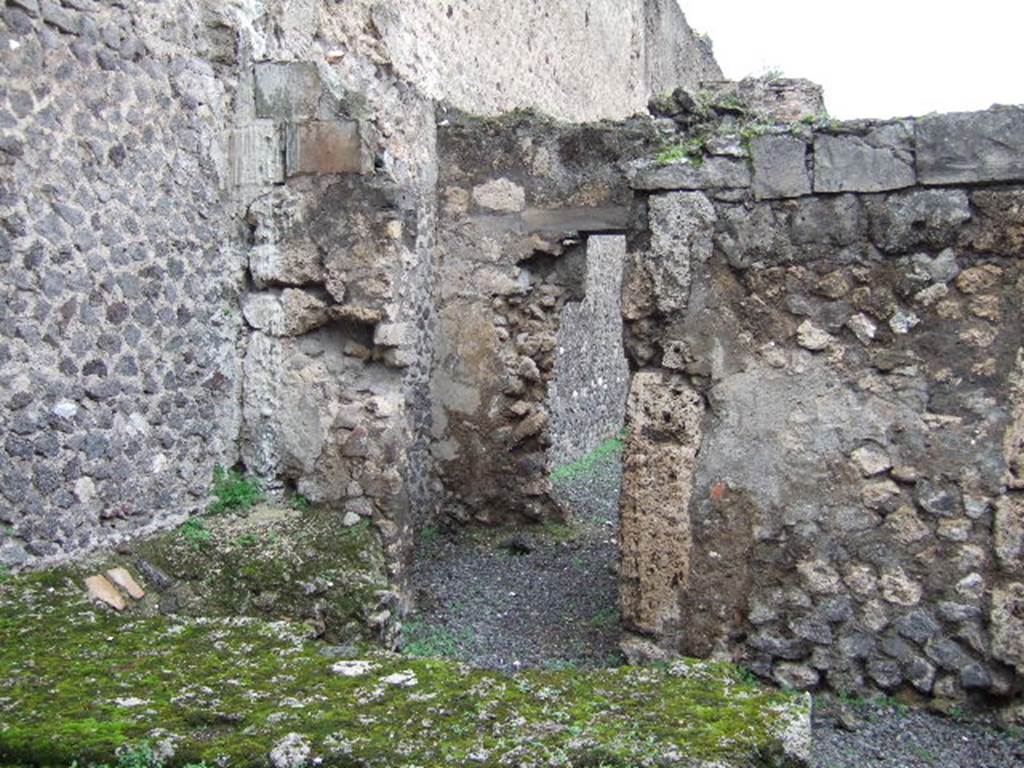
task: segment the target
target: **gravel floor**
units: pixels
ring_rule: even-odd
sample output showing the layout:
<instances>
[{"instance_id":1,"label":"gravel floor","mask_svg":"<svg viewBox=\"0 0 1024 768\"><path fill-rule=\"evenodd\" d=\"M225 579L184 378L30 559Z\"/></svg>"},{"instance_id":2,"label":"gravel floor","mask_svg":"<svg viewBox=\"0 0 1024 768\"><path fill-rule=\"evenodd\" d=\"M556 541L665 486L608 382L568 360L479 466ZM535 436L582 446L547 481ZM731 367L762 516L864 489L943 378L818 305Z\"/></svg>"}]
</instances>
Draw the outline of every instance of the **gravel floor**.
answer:
<instances>
[{"instance_id":1,"label":"gravel floor","mask_svg":"<svg viewBox=\"0 0 1024 768\"><path fill-rule=\"evenodd\" d=\"M523 530L429 531L420 539L413 576L419 612L403 635L408 647L419 653L442 653L485 667L509 671L528 666L567 667L600 667L620 664L617 572L618 502L621 473L618 455L609 455L581 474L556 484L556 497L573 519L570 525L533 526Z\"/></svg>"},{"instance_id":2,"label":"gravel floor","mask_svg":"<svg viewBox=\"0 0 1024 768\"><path fill-rule=\"evenodd\" d=\"M989 718L956 719L919 709L863 703L845 717L849 725L843 727L835 715L836 708L830 697L819 697L815 703L813 768L863 768L870 765L886 768L1024 768L1024 739L1019 733L1002 730Z\"/></svg>"},{"instance_id":3,"label":"gravel floor","mask_svg":"<svg viewBox=\"0 0 1024 768\"><path fill-rule=\"evenodd\" d=\"M531 666L587 668L620 664L616 566L618 474L603 471L561 490L575 512L572 526L541 526L522 531L441 531L428 529L421 540L413 575L420 610L409 621L404 635L406 652L453 657L480 666L509 671ZM998 728L990 718L959 719L883 702L840 703L824 695L815 702L813 768L1024 768L1024 736Z\"/></svg>"}]
</instances>

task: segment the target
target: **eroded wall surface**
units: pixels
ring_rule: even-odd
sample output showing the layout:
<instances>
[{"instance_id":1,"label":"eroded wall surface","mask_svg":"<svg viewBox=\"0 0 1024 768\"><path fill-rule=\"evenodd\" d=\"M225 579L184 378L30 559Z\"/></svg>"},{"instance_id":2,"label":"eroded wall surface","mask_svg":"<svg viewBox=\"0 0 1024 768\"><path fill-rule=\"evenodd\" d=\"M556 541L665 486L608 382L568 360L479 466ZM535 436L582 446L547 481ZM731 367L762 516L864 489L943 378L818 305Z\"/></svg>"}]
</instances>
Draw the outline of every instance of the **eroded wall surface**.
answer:
<instances>
[{"instance_id":1,"label":"eroded wall surface","mask_svg":"<svg viewBox=\"0 0 1024 768\"><path fill-rule=\"evenodd\" d=\"M377 523L397 564L408 542L409 509L433 510L441 497L430 448L432 359L451 339L435 341L435 202L437 171L435 98L478 113L530 107L572 119L629 114L643 108L652 89L719 75L706 44L692 36L675 7L664 16L679 38L647 46L647 23L657 3L563 2L472 3L281 0L131 2L9 0L0 12L0 253L4 274L0 358L4 506L0 511L0 565L16 567L78 552L144 529L171 525L204 507L214 465L239 463L274 492L298 493Z\"/></svg>"},{"instance_id":2,"label":"eroded wall surface","mask_svg":"<svg viewBox=\"0 0 1024 768\"><path fill-rule=\"evenodd\" d=\"M627 627L673 652L740 659L760 674L792 687L910 689L927 695L1010 694L1019 689L1021 671L1020 421L1021 329L1024 109L1001 109L893 122L818 126L796 124L743 139L718 136L707 142L703 161L639 168L634 178L651 237L626 263L627 346L633 366L622 510L623 608Z\"/></svg>"},{"instance_id":3,"label":"eroded wall surface","mask_svg":"<svg viewBox=\"0 0 1024 768\"><path fill-rule=\"evenodd\" d=\"M561 0L513 0L500 4L487 0L412 3L358 1L345 15L350 29L355 20L374 30L399 75L415 84L428 96L477 114L492 115L527 106L564 120L577 121L627 117L645 111L650 96L681 86L696 88L701 82L722 77L707 40L694 35L675 0L587 0L578 3Z\"/></svg>"},{"instance_id":4,"label":"eroded wall surface","mask_svg":"<svg viewBox=\"0 0 1024 768\"><path fill-rule=\"evenodd\" d=\"M450 115L439 130L440 161L438 242L437 347L432 372L432 450L444 488L443 511L457 519L494 523L565 516L555 502L548 474L553 461L574 460L620 430L624 381L619 320L607 316L619 298L611 291L621 278L621 265L587 236L626 231L630 227L632 194L626 172L629 161L653 154L664 139L659 128L648 121L575 126L522 117L484 120ZM605 384L579 380L587 371L557 371L557 360L576 355L593 373L608 373ZM617 346L617 358L602 359Z\"/></svg>"}]
</instances>

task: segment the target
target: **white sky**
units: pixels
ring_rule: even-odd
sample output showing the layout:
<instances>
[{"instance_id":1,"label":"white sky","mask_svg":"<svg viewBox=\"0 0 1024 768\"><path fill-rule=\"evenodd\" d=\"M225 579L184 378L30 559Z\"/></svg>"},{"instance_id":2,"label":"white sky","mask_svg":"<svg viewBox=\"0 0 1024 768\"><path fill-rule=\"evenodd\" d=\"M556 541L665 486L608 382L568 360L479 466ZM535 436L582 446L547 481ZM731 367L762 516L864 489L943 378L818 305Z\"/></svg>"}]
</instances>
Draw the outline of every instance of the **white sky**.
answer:
<instances>
[{"instance_id":1,"label":"white sky","mask_svg":"<svg viewBox=\"0 0 1024 768\"><path fill-rule=\"evenodd\" d=\"M858 0L840 3L829 0L678 0L692 28L711 37L718 62L729 80L780 69L787 77L804 77L824 85L826 104L831 115L840 118L909 116L937 112L985 109L995 103L1011 104L1024 103L1024 2L1020 0L972 0L954 3L947 0Z\"/></svg>"}]
</instances>

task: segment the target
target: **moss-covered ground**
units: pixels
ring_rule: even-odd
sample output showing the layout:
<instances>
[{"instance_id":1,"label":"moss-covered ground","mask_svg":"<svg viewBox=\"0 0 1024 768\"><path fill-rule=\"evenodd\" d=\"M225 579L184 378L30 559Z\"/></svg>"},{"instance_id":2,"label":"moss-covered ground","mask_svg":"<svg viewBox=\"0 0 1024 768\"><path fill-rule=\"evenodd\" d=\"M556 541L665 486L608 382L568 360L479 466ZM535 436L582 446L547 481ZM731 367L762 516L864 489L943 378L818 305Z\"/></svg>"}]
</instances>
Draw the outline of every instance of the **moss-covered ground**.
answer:
<instances>
[{"instance_id":1,"label":"moss-covered ground","mask_svg":"<svg viewBox=\"0 0 1024 768\"><path fill-rule=\"evenodd\" d=\"M343 665L333 647L308 639L305 626L242 618L195 618L117 614L87 601L77 577L66 570L11 578L0 584L0 764L58 766L113 762L116 750L147 743L169 756L165 765L196 763L229 766L268 765L270 751L289 734L308 746L307 764L346 766L519 766L790 765L782 751L781 733L807 718L804 700L747 681L730 665L685 661L661 668L622 668L588 672L533 671L513 676L475 670L449 661L407 658L377 651L362 656L368 665Z\"/></svg>"},{"instance_id":2,"label":"moss-covered ground","mask_svg":"<svg viewBox=\"0 0 1024 768\"><path fill-rule=\"evenodd\" d=\"M163 589L158 601L168 610L194 616L253 616L274 620L287 619L302 620L314 625L325 638L336 643L382 638L390 626L371 627L371 617L389 605L390 590L382 544L368 520L346 528L338 511L320 508L298 510L264 503L242 513L215 515L191 519L179 529L132 545L130 551L109 563L85 563L102 572L106 564L126 564L131 570L140 558L172 578L174 585Z\"/></svg>"}]
</instances>

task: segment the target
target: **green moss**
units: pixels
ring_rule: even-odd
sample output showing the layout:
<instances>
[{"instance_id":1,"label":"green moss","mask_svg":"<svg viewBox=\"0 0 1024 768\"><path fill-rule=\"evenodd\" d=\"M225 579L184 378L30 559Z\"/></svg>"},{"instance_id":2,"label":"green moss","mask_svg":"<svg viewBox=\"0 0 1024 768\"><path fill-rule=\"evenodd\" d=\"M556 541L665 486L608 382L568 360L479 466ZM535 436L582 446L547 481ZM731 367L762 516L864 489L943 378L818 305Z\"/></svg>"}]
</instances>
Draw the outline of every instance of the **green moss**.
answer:
<instances>
[{"instance_id":1,"label":"green moss","mask_svg":"<svg viewBox=\"0 0 1024 768\"><path fill-rule=\"evenodd\" d=\"M594 672L534 671L510 677L437 660L410 659L382 653L367 657L374 669L355 678L335 674L318 644L304 639L302 627L247 619L179 619L115 614L89 605L65 574L57 588L36 577L16 577L0 588L0 764L55 765L114 762L118 748L145 743L173 742L176 754L167 764L266 765L269 750L288 733L302 733L325 766L649 765L668 755L744 766L784 765L778 734L789 716L807 714L804 700L746 682L732 665L683 661L661 669L625 667ZM388 675L412 674L408 688Z\"/></svg>"},{"instance_id":2,"label":"green moss","mask_svg":"<svg viewBox=\"0 0 1024 768\"><path fill-rule=\"evenodd\" d=\"M655 156L655 162L660 165L667 165L682 162L688 162L699 167L703 162L705 137L697 136L683 142L666 146Z\"/></svg>"},{"instance_id":3,"label":"green moss","mask_svg":"<svg viewBox=\"0 0 1024 768\"><path fill-rule=\"evenodd\" d=\"M262 504L243 516L233 515L190 520L177 532L134 544L134 554L178 580L172 595L179 611L192 615L253 615L271 619L309 620L334 643L370 639L367 623L389 587L382 544L367 520L346 529L335 510L316 508L300 511Z\"/></svg>"}]
</instances>

